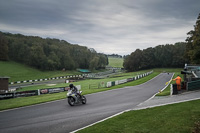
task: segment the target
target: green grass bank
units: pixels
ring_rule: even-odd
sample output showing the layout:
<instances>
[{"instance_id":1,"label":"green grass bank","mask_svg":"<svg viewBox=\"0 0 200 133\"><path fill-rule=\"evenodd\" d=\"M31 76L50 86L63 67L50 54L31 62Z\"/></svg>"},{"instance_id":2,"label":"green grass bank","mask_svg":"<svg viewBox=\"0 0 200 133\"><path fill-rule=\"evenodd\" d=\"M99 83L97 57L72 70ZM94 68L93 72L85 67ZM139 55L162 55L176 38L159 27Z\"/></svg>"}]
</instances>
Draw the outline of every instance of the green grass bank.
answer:
<instances>
[{"instance_id":1,"label":"green grass bank","mask_svg":"<svg viewBox=\"0 0 200 133\"><path fill-rule=\"evenodd\" d=\"M43 71L38 70L16 62L8 61L0 61L0 76L6 76L10 77L9 82L21 81L28 80L42 79L55 77L71 75L76 75L81 74L80 72L76 71Z\"/></svg>"},{"instance_id":2,"label":"green grass bank","mask_svg":"<svg viewBox=\"0 0 200 133\"><path fill-rule=\"evenodd\" d=\"M105 132L110 133L199 133L200 131L200 100L197 100L188 102L169 105L158 107L140 110L127 112L113 118L107 120L85 129L77 132L80 133L90 133L88 132L99 133Z\"/></svg>"},{"instance_id":3,"label":"green grass bank","mask_svg":"<svg viewBox=\"0 0 200 133\"><path fill-rule=\"evenodd\" d=\"M26 106L42 103L56 100L65 99L66 99L66 93L68 92L59 92L61 93L48 94L36 96L26 97L15 98L13 99L0 100L0 110L4 110L9 109ZM91 79L85 80L78 82L74 82L74 85L81 85L82 90L84 95L98 92L105 91L113 89L121 88L127 86L132 86L140 84L145 82L151 79L159 74L158 72L155 72L145 77L132 82L130 82L114 86L109 88L91 89L90 89L88 85L91 83L94 84L95 82L98 83L103 81L100 79ZM141 72L125 73L121 74L121 75L122 76L118 77L120 74L116 77L112 77L104 79L103 79L106 83L106 79L108 81L113 81L122 79L130 77L134 77L133 76L143 72L144 71L139 71ZM20 90L21 91L30 90L34 90L46 88L53 88L51 87L53 86L41 85L40 85L38 86L25 87ZM58 84L54 86L52 87L64 87L68 86L70 84L66 84L62 83L64 84Z\"/></svg>"},{"instance_id":4,"label":"green grass bank","mask_svg":"<svg viewBox=\"0 0 200 133\"><path fill-rule=\"evenodd\" d=\"M123 68L123 63L124 59L122 58L115 58L109 57L108 60L109 63L108 66L120 68Z\"/></svg>"},{"instance_id":5,"label":"green grass bank","mask_svg":"<svg viewBox=\"0 0 200 133\"><path fill-rule=\"evenodd\" d=\"M100 79L91 79L85 80L78 82L74 82L74 85L81 85L82 90L84 95L98 92L105 91L112 89L116 89L125 87L126 86L133 86L141 84L148 81L156 76L161 72L172 72L177 71L182 69L154 69L154 72L148 76L145 77L138 80L110 87L111 88L103 88L97 89L89 88L89 84L92 84L111 81L115 81L117 80L129 78L135 76L135 75L144 73L151 70L139 71L137 72L123 73L109 77L110 78ZM65 99L66 97L66 92L60 92L62 93L47 94L38 96L24 97L17 98L4 100L0 100L0 110L4 110L9 109L26 106L42 103L56 100ZM61 87L65 87L69 85L70 84L61 83L63 84L58 84L54 86L47 86L46 84L37 86L25 87L18 91L33 90L48 88Z\"/></svg>"}]
</instances>

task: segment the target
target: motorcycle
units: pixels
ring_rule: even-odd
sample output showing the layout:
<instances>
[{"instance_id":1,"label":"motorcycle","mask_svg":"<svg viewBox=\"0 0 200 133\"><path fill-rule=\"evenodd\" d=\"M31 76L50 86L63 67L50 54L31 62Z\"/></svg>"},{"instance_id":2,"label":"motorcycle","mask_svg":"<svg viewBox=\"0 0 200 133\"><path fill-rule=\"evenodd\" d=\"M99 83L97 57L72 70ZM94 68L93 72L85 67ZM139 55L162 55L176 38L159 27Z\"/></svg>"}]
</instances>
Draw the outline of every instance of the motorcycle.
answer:
<instances>
[{"instance_id":1,"label":"motorcycle","mask_svg":"<svg viewBox=\"0 0 200 133\"><path fill-rule=\"evenodd\" d=\"M86 100L87 101L85 96L81 95L82 91L79 91L79 93L80 95L73 93L72 94L72 90L68 90L67 96L69 105L71 106L75 106L73 105L81 103L84 104L86 104Z\"/></svg>"}]
</instances>

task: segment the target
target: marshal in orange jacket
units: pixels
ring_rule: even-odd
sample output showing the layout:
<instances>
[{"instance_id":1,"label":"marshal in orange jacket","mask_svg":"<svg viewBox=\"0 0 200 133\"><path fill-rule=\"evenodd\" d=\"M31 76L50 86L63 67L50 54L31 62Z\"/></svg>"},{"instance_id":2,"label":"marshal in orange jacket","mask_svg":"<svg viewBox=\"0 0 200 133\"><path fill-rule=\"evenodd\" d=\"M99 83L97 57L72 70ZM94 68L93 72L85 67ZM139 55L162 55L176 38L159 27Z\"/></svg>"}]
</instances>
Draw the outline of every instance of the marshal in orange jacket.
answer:
<instances>
[{"instance_id":1,"label":"marshal in orange jacket","mask_svg":"<svg viewBox=\"0 0 200 133\"><path fill-rule=\"evenodd\" d=\"M174 79L172 79L176 81L178 91L179 90L181 90L181 80L182 80L180 76L176 76L178 77Z\"/></svg>"}]
</instances>

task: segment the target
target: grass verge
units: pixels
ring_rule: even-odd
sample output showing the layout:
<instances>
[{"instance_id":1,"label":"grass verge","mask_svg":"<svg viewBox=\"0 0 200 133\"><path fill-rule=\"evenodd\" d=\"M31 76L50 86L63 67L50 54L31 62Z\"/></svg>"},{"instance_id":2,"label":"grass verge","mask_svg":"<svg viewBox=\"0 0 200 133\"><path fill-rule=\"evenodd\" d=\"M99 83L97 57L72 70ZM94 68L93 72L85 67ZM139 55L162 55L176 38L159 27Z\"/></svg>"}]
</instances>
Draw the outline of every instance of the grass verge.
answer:
<instances>
[{"instance_id":1,"label":"grass verge","mask_svg":"<svg viewBox=\"0 0 200 133\"><path fill-rule=\"evenodd\" d=\"M170 89L170 84L174 84L176 82L172 80L168 86L161 92L156 95L157 96L166 96L170 95L170 91L171 87ZM181 73L181 69L173 69L173 71L174 75L172 79L176 78L178 75L182 78L182 82L183 80L183 75Z\"/></svg>"},{"instance_id":2,"label":"grass verge","mask_svg":"<svg viewBox=\"0 0 200 133\"><path fill-rule=\"evenodd\" d=\"M109 64L107 65L113 67L123 68L123 63L124 59L122 58L116 58L112 57L114 58L110 57L108 59Z\"/></svg>"},{"instance_id":3,"label":"grass verge","mask_svg":"<svg viewBox=\"0 0 200 133\"><path fill-rule=\"evenodd\" d=\"M3 100L0 100L0 111L3 110L17 108L27 106L34 105L36 104L48 102L62 99L66 98L66 92L63 92L59 93L49 94L37 96L25 97L16 98Z\"/></svg>"},{"instance_id":4,"label":"grass verge","mask_svg":"<svg viewBox=\"0 0 200 133\"><path fill-rule=\"evenodd\" d=\"M84 91L92 91L93 89L90 89L90 85L94 85L92 86L97 87L99 84L104 83L104 84L111 81L121 80L123 79L132 78L137 75L140 74L142 74L148 71L137 71L139 72L135 72L123 73L111 76L107 78L101 79L92 79L82 80L77 82L73 82L74 85L81 85L81 87ZM30 86L26 87L22 87L19 91L35 90L40 89L49 88L64 87L69 86L70 83L66 84L67 83L62 83L52 86L48 86L48 84L40 85ZM131 86L140 84L147 81L153 77L159 74L158 72L155 72L148 76L148 78L143 78L134 82L130 82L125 84L122 84L117 86L111 87L113 89L122 87L127 86ZM100 90L100 91L104 88L101 88L97 90ZM95 89L96 90L98 89Z\"/></svg>"},{"instance_id":5,"label":"grass verge","mask_svg":"<svg viewBox=\"0 0 200 133\"><path fill-rule=\"evenodd\" d=\"M151 70L140 71L129 73L124 73L117 75L112 76L108 78L99 80L95 79L90 80L86 80L78 82L74 82L74 85L81 85L82 90L84 95L98 92L105 91L113 89L122 88L126 86L133 86L138 85L144 83L149 80L153 78L159 74L161 72L169 71L167 72L176 71L173 69L154 69L154 72L151 74L145 77L138 80L115 86L109 88L93 89L89 89L89 84L92 83L92 84L96 83L112 81L129 78L138 75L136 74L141 74L149 71ZM9 109L26 106L47 102L66 98L66 92L60 92L62 93L49 94L37 96L26 97L16 98L14 99L0 100L0 110L4 110ZM19 91L30 90L34 90L48 88L52 88L52 87L52 86L41 85L43 86L38 86L26 87ZM68 86L68 84L66 84L62 83L64 84L59 84L53 87L63 87Z\"/></svg>"},{"instance_id":6,"label":"grass verge","mask_svg":"<svg viewBox=\"0 0 200 133\"><path fill-rule=\"evenodd\" d=\"M80 133L86 133L90 132L97 133L107 132L112 133L152 133L150 132L157 133L187 133L191 132L192 133L196 133L200 131L200 126L199 128L200 122L200 108L199 103L200 105L200 100L194 100L196 101L192 101L183 103L169 105L158 107L140 110L127 112L120 115L97 124L91 127L90 127L77 132Z\"/></svg>"},{"instance_id":7,"label":"grass verge","mask_svg":"<svg viewBox=\"0 0 200 133\"><path fill-rule=\"evenodd\" d=\"M37 69L33 68L30 67L16 62L10 61L0 61L0 76L6 76L10 77L9 82L21 81L28 80L42 79L49 78L57 77L61 76L76 75L82 74L80 72L76 71L45 71L41 71Z\"/></svg>"},{"instance_id":8,"label":"grass verge","mask_svg":"<svg viewBox=\"0 0 200 133\"><path fill-rule=\"evenodd\" d=\"M66 93L68 92L59 92L61 93L47 94L38 96L24 97L16 98L12 99L0 100L0 110L4 110L9 109L26 106L42 103L46 102L51 101L62 99L65 99L66 97ZM136 85L141 84L151 79L159 74L158 72L155 72L145 77L132 82L130 82L123 84L115 86L109 88L93 89L89 89L88 87L88 83L92 82L93 83L97 80L86 80L78 82L75 82L75 85L81 85L82 87L83 93L84 95L98 92L105 91L113 89L121 88L127 86L132 86ZM35 86L35 88L33 87L25 89L23 90L41 89L41 86ZM68 86L65 84L60 84L55 86L54 87ZM129 72L128 76L130 74ZM52 88L51 86L50 88Z\"/></svg>"}]
</instances>

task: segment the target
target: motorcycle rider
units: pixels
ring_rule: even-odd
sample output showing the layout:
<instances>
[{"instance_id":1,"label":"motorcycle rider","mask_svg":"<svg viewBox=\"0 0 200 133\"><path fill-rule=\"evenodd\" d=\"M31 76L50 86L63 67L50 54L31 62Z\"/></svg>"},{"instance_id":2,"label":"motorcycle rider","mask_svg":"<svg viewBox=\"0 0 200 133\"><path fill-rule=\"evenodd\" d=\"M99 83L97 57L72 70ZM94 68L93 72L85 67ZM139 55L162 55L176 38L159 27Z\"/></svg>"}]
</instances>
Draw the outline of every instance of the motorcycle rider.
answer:
<instances>
[{"instance_id":1,"label":"motorcycle rider","mask_svg":"<svg viewBox=\"0 0 200 133\"><path fill-rule=\"evenodd\" d=\"M72 93L74 93L77 98L76 101L78 100L78 97L82 98L82 97L77 88L77 87L72 84L69 85L70 89L71 91L72 89Z\"/></svg>"}]
</instances>

